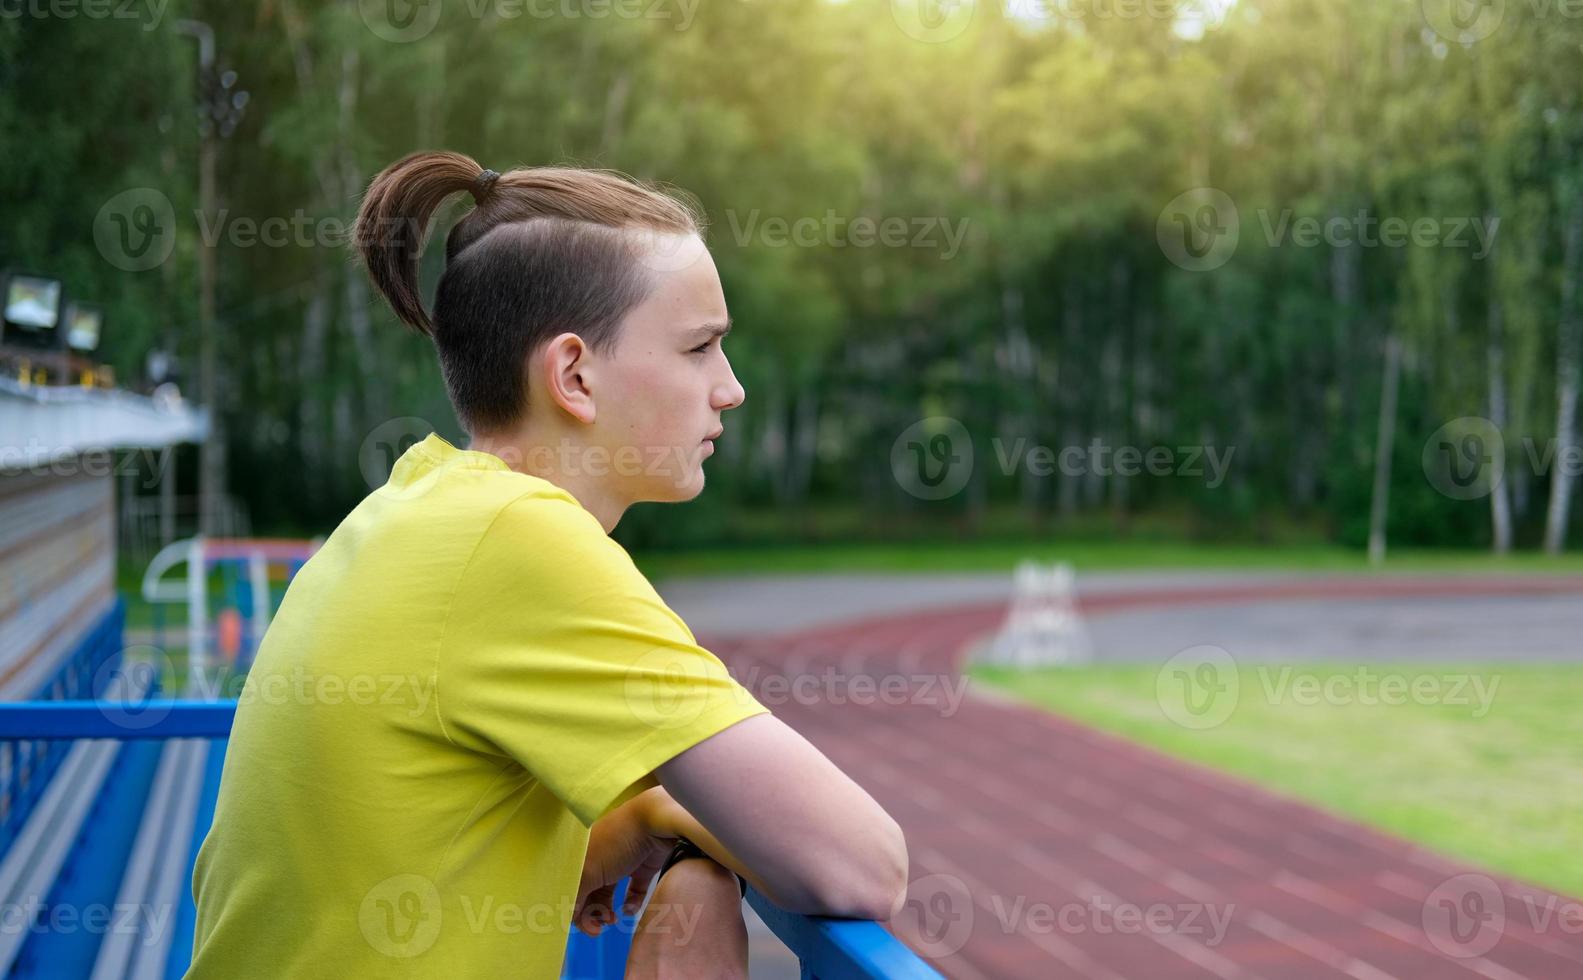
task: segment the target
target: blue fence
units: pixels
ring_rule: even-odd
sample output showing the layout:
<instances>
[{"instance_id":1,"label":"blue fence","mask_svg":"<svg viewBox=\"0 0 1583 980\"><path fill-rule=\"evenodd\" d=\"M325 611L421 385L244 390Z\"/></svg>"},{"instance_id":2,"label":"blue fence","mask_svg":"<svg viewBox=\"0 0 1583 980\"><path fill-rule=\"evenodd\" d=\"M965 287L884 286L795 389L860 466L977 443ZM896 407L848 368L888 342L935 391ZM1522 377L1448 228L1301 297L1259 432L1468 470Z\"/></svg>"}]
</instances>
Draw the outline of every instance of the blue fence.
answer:
<instances>
[{"instance_id":1,"label":"blue fence","mask_svg":"<svg viewBox=\"0 0 1583 980\"><path fill-rule=\"evenodd\" d=\"M27 779L7 781L6 791L26 794L31 804L20 811L0 864L0 889L22 890L26 875L49 878L46 895L25 929L0 938L0 977L86 977L108 959L124 969L180 978L190 959L194 917L190 886L192 863L211 819L226 743L237 703L168 700L155 698L128 703L78 698L0 704L0 747L29 746L35 765ZM748 901L782 941L800 958L803 978L936 978L940 975L875 922L802 916L782 911L750 889ZM136 933L113 949L111 935L90 929L51 927L50 911L127 905L117 897L160 890L173 898L174 918L153 934ZM574 930L569 937L565 977L583 980L622 976L632 925L628 918L595 940ZM45 801L39 760L51 760L65 782L89 781L91 800L73 808L68 786L56 787ZM175 828L150 844L150 821L137 818L155 799L170 801L159 825ZM108 660L96 650L87 654L89 685L70 689L89 694L92 679ZM61 857L54 870L32 853L12 855L12 844ZM65 841L41 842L51 828L35 833L44 817ZM192 748L179 765L172 762L174 746ZM120 610L116 609L113 635L119 636ZM153 864L136 856L158 854ZM57 812L67 824L52 823Z\"/></svg>"},{"instance_id":2,"label":"blue fence","mask_svg":"<svg viewBox=\"0 0 1583 980\"><path fill-rule=\"evenodd\" d=\"M70 746L58 741L12 736L0 742L0 853L8 852L22 826L68 753ZM77 699L98 697L108 669L120 654L125 605L118 599L55 673L32 694L35 699Z\"/></svg>"}]
</instances>

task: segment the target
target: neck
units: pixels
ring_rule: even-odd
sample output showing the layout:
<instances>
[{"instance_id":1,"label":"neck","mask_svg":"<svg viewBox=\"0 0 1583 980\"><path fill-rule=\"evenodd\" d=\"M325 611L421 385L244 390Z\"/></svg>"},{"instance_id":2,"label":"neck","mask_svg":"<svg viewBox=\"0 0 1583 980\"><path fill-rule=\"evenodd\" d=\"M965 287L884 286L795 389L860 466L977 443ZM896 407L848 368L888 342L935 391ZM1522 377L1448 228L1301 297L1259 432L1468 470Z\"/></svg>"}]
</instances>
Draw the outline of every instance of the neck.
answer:
<instances>
[{"instance_id":1,"label":"neck","mask_svg":"<svg viewBox=\"0 0 1583 980\"><path fill-rule=\"evenodd\" d=\"M568 492L597 519L606 533L611 533L629 504L613 492L609 481L590 475L580 463L586 447L563 433L554 436L532 433L498 433L474 437L469 444L469 450L488 453L501 458L512 470L543 479Z\"/></svg>"}]
</instances>

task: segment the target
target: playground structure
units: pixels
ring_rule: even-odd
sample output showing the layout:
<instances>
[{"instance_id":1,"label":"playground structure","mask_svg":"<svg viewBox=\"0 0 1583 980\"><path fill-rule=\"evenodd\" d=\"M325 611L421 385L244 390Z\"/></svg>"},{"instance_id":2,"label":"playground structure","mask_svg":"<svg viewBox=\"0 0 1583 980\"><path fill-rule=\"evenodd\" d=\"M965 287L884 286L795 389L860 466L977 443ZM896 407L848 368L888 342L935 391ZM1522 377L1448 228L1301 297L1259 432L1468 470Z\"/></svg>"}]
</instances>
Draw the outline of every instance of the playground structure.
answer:
<instances>
[{"instance_id":1,"label":"playground structure","mask_svg":"<svg viewBox=\"0 0 1583 980\"><path fill-rule=\"evenodd\" d=\"M186 637L189 693L199 689L194 686L211 677L218 658L243 673L254 657L276 608L274 583L279 583L281 591L318 547L321 542L274 539L226 539L197 537L167 545L151 561L141 582L141 597L155 609L155 646L167 650L164 610L165 605L186 603ZM221 578L218 611L211 613L210 581L216 574ZM167 574L185 565L186 579L167 581Z\"/></svg>"}]
</instances>

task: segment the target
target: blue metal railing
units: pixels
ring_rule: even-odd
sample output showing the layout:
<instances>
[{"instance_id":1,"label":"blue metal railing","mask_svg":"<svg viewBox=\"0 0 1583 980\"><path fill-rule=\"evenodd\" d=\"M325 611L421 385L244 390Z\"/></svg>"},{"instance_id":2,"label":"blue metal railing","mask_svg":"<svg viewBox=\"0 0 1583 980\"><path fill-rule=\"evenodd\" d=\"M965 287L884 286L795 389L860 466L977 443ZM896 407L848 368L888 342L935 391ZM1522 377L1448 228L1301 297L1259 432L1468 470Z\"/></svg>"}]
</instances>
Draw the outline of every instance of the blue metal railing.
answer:
<instances>
[{"instance_id":1,"label":"blue metal railing","mask_svg":"<svg viewBox=\"0 0 1583 980\"><path fill-rule=\"evenodd\" d=\"M35 740L25 731L0 743L0 853L8 849L70 749L70 745L62 742ZM105 669L120 653L125 611L124 603L117 599L50 678L38 685L31 696L36 699L91 698L103 693L95 687L105 682Z\"/></svg>"},{"instance_id":2,"label":"blue metal railing","mask_svg":"<svg viewBox=\"0 0 1583 980\"><path fill-rule=\"evenodd\" d=\"M237 706L235 699L209 702L171 699L151 699L137 702L122 702L87 700L21 702L0 704L0 739L64 740L105 738L121 740L187 738L227 738Z\"/></svg>"},{"instance_id":3,"label":"blue metal railing","mask_svg":"<svg viewBox=\"0 0 1583 980\"><path fill-rule=\"evenodd\" d=\"M237 701L206 702L155 699L129 703L87 700L40 701L0 704L0 745L16 741L63 743L75 739L156 740L183 738L223 739L229 736ZM927 980L941 976L876 922L804 916L781 910L751 888L747 899L760 916L801 961L804 980L831 980L895 978ZM629 935L606 929L606 937L592 939L574 931L569 940L567 962L568 977L621 977ZM198 805L199 813L188 854L187 881L191 876L191 863L213 813L214 795L218 790L223 741L212 744ZM190 953L193 913L189 889L183 889L184 901L176 913L175 930L166 976L179 976Z\"/></svg>"}]
</instances>

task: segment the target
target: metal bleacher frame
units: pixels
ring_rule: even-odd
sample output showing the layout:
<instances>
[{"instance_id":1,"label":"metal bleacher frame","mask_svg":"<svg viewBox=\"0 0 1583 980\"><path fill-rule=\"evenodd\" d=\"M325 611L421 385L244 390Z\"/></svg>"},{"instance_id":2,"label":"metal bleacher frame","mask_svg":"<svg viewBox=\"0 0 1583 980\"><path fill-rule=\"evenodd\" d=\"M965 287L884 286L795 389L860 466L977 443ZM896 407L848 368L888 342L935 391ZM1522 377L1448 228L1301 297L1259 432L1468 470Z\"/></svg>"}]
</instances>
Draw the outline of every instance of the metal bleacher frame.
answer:
<instances>
[{"instance_id":1,"label":"metal bleacher frame","mask_svg":"<svg viewBox=\"0 0 1583 980\"><path fill-rule=\"evenodd\" d=\"M184 974L190 959L195 918L190 882L196 853L211 821L236 702L163 699L155 681L140 684L119 664L124 607L118 600L34 700L0 704L0 908L28 918L0 925L0 977L176 978ZM876 922L803 916L781 910L750 888L747 901L799 959L804 979L939 978L937 972ZM633 923L629 916L596 939L571 931L563 977L588 980L622 976ZM92 926L88 915L99 908L110 915Z\"/></svg>"}]
</instances>

